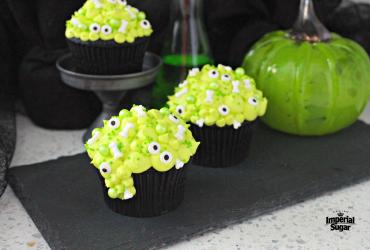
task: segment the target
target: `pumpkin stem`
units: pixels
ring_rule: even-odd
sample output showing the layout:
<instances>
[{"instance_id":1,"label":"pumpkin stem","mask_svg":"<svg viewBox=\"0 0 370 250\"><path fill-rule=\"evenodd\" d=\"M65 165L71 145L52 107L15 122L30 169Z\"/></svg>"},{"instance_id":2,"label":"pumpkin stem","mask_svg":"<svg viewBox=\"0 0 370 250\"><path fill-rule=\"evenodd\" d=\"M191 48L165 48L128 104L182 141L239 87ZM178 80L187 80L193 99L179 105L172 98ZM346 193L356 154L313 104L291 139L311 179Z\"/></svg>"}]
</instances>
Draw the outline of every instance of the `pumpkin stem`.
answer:
<instances>
[{"instance_id":1,"label":"pumpkin stem","mask_svg":"<svg viewBox=\"0 0 370 250\"><path fill-rule=\"evenodd\" d=\"M293 26L292 30L288 33L291 38L298 41L318 42L323 41L327 41L331 39L331 34L324 25L320 22L315 13L312 0L301 0L298 18Z\"/></svg>"}]
</instances>

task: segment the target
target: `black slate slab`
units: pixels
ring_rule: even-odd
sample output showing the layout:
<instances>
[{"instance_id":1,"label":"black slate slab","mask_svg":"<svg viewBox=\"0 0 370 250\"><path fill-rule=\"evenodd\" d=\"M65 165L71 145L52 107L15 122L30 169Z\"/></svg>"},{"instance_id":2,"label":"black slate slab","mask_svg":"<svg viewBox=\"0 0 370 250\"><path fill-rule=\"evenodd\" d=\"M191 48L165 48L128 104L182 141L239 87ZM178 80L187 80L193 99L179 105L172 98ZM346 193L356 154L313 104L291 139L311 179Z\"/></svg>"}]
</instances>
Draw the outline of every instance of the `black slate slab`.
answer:
<instances>
[{"instance_id":1,"label":"black slate slab","mask_svg":"<svg viewBox=\"0 0 370 250\"><path fill-rule=\"evenodd\" d=\"M370 127L360 121L351 127L337 134L319 138L302 138L279 133L259 126L254 137L249 159L236 167L223 169L202 168L192 165L188 175L185 198L179 209L161 217L140 219L121 216L110 211L104 204L97 177L89 164L88 158L83 154L29 166L11 169L9 177L11 185L52 249L143 249L154 248L185 240L205 232L243 221L262 214L312 198L321 194L369 179L370 175Z\"/></svg>"}]
</instances>

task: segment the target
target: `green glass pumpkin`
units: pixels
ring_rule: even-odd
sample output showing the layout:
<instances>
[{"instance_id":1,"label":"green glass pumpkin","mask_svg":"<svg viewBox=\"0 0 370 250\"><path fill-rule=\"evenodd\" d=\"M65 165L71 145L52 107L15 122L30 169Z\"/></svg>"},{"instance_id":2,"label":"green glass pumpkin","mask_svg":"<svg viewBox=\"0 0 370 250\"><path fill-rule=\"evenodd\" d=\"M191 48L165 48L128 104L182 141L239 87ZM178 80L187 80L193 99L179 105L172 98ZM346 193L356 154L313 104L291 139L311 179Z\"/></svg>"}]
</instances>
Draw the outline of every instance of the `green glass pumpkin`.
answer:
<instances>
[{"instance_id":1,"label":"green glass pumpkin","mask_svg":"<svg viewBox=\"0 0 370 250\"><path fill-rule=\"evenodd\" d=\"M351 125L360 115L366 106L370 93L370 62L368 56L361 46L353 41L332 33L326 32L321 23L316 20L311 1L302 0L301 9L306 7L315 23L307 26L307 21L299 19L292 31L278 31L267 34L259 41L253 47L246 57L243 66L248 74L255 78L257 84L269 101L267 113L262 119L266 124L275 129L292 134L303 135L322 135L332 133ZM307 27L315 28L307 31Z\"/></svg>"}]
</instances>

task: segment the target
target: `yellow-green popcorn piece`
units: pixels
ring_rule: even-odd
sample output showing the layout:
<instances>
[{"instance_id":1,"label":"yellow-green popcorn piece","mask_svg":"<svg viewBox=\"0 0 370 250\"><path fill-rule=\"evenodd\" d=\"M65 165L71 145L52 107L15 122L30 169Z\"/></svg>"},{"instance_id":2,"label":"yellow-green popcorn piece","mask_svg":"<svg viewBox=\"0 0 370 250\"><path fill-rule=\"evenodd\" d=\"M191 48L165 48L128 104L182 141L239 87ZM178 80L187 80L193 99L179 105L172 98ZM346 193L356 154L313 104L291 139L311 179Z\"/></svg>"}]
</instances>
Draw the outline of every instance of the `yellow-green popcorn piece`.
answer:
<instances>
[{"instance_id":1,"label":"yellow-green popcorn piece","mask_svg":"<svg viewBox=\"0 0 370 250\"><path fill-rule=\"evenodd\" d=\"M117 198L124 200L132 198L136 192L132 175L143 173L152 167L159 172L164 172L174 168L179 169L183 167L195 153L199 144L193 137L188 124L171 114L167 107L160 110L147 110L142 106L134 106L129 110L123 109L119 114L104 122L104 127L94 129L92 136L85 145L88 155L92 160L92 164L98 169L105 180L106 187L108 188L108 196L113 199Z\"/></svg>"},{"instance_id":2,"label":"yellow-green popcorn piece","mask_svg":"<svg viewBox=\"0 0 370 250\"><path fill-rule=\"evenodd\" d=\"M77 38L83 41L109 40L113 40L118 43L122 43L126 42L130 43L134 42L136 38L150 36L153 31L152 27L145 14L137 9L127 4L127 0L87 0L81 8L72 15L71 19L66 22L66 27L65 36L70 39L73 38Z\"/></svg>"},{"instance_id":3,"label":"yellow-green popcorn piece","mask_svg":"<svg viewBox=\"0 0 370 250\"><path fill-rule=\"evenodd\" d=\"M206 65L200 70L197 68L191 69L186 80L180 84L175 90L175 94L169 97L168 103L170 111L183 119L201 127L205 125L210 126L215 125L219 127L232 126L237 130L244 121L253 121L259 116L264 116L267 106L267 99L263 97L263 93L257 89L253 78L247 76L242 68L238 68L234 71L231 67L220 65L216 66Z\"/></svg>"}]
</instances>

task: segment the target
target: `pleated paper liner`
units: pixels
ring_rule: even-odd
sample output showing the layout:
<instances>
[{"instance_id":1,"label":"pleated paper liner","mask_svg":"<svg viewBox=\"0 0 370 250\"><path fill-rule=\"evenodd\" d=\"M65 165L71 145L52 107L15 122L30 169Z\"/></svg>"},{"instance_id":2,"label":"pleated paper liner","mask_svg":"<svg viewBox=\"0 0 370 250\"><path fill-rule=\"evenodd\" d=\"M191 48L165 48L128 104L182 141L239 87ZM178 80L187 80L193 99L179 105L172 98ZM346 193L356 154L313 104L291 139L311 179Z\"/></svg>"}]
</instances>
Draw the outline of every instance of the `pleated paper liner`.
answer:
<instances>
[{"instance_id":1,"label":"pleated paper liner","mask_svg":"<svg viewBox=\"0 0 370 250\"><path fill-rule=\"evenodd\" d=\"M142 70L143 61L149 41L148 37L136 39L133 43L125 43L119 44L113 41L105 41L101 40L95 41L84 41L74 38L66 40L71 52L73 60L78 71L82 73L90 74L107 75L125 74L138 72Z\"/></svg>"},{"instance_id":2,"label":"pleated paper liner","mask_svg":"<svg viewBox=\"0 0 370 250\"><path fill-rule=\"evenodd\" d=\"M152 217L161 215L172 211L180 205L184 198L185 184L187 165L184 166L184 167L178 170L175 168L165 172L159 172L152 168L140 174L133 174L134 185L136 189L136 193L133 198L127 200L115 199L110 198L107 194L108 190L105 185L104 180L98 170L97 173L100 179L105 202L111 210L117 213L133 217Z\"/></svg>"},{"instance_id":3,"label":"pleated paper liner","mask_svg":"<svg viewBox=\"0 0 370 250\"><path fill-rule=\"evenodd\" d=\"M226 126L221 128L216 126L204 126L201 128L191 123L190 129L195 139L200 142L197 152L193 158L192 163L200 166L218 168L230 167L241 163L248 155L249 149L254 127L256 122L245 122L238 129L234 129L233 126Z\"/></svg>"}]
</instances>

